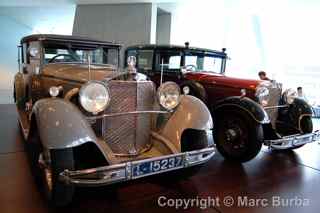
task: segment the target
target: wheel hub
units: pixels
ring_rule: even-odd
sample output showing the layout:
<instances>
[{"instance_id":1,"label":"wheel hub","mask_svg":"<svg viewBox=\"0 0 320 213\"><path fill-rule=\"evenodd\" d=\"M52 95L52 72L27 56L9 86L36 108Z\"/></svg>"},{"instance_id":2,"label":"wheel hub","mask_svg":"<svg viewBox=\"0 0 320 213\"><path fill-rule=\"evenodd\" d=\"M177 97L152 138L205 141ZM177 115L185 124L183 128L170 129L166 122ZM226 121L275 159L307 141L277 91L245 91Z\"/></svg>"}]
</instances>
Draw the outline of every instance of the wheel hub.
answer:
<instances>
[{"instance_id":1,"label":"wheel hub","mask_svg":"<svg viewBox=\"0 0 320 213\"><path fill-rule=\"evenodd\" d=\"M227 129L225 133L226 135L227 141L230 142L234 142L240 135L240 130L237 128L229 128L231 129Z\"/></svg>"}]
</instances>

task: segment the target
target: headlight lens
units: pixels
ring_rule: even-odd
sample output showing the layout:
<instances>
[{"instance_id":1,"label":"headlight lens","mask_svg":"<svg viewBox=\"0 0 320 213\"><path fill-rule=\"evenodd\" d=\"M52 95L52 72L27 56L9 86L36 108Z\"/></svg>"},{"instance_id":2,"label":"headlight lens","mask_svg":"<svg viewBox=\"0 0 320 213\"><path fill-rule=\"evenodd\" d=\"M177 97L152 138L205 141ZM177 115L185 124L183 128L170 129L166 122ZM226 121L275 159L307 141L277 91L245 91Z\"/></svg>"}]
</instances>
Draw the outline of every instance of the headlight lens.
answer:
<instances>
[{"instance_id":1,"label":"headlight lens","mask_svg":"<svg viewBox=\"0 0 320 213\"><path fill-rule=\"evenodd\" d=\"M49 88L49 93L51 97L57 97L62 89L62 87L61 86L57 87L58 86L53 86Z\"/></svg>"},{"instance_id":2,"label":"headlight lens","mask_svg":"<svg viewBox=\"0 0 320 213\"><path fill-rule=\"evenodd\" d=\"M256 89L256 93L255 94L258 99L260 104L263 106L267 106L269 102L270 97L269 90L266 86L262 84L263 85L259 85Z\"/></svg>"},{"instance_id":3,"label":"headlight lens","mask_svg":"<svg viewBox=\"0 0 320 213\"><path fill-rule=\"evenodd\" d=\"M284 99L284 100L287 104L291 104L293 103L295 98L297 98L297 96L298 96L296 91L293 89L287 89L284 93L283 95Z\"/></svg>"},{"instance_id":4,"label":"headlight lens","mask_svg":"<svg viewBox=\"0 0 320 213\"><path fill-rule=\"evenodd\" d=\"M81 105L85 110L94 114L96 114L104 110L108 105L110 101L110 96L108 88L101 82L89 82L81 87L79 94L79 100Z\"/></svg>"},{"instance_id":5,"label":"headlight lens","mask_svg":"<svg viewBox=\"0 0 320 213\"><path fill-rule=\"evenodd\" d=\"M158 99L161 106L168 110L171 110L178 106L178 105L180 101L180 89L178 85L176 83L172 82L165 82L167 83L163 83L158 89Z\"/></svg>"}]
</instances>

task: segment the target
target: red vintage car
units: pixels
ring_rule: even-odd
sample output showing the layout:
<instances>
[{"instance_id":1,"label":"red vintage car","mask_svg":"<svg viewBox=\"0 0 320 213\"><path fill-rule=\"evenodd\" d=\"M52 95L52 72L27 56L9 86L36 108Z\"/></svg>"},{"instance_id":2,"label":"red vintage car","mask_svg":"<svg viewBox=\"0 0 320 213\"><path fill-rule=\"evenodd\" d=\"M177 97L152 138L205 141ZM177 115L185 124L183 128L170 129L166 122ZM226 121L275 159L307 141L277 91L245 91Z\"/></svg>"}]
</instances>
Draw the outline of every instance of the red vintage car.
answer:
<instances>
[{"instance_id":1,"label":"red vintage car","mask_svg":"<svg viewBox=\"0 0 320 213\"><path fill-rule=\"evenodd\" d=\"M215 122L214 132L216 147L225 158L243 162L247 161L255 157L259 152L263 143L273 149L294 149L316 140L320 137L318 132L313 132L312 115L312 108L305 101L298 98L296 92L291 89L282 92L282 85L274 81L265 81L234 78L225 75L226 64L228 57L225 49L218 51L200 48L190 48L187 42L185 46L155 45L139 45L128 47L125 53L126 58L132 56L137 57L137 62L136 67L138 71L145 74L159 86L162 82L169 81L173 81L179 84L184 93L196 96L205 102L210 110Z\"/></svg>"}]
</instances>

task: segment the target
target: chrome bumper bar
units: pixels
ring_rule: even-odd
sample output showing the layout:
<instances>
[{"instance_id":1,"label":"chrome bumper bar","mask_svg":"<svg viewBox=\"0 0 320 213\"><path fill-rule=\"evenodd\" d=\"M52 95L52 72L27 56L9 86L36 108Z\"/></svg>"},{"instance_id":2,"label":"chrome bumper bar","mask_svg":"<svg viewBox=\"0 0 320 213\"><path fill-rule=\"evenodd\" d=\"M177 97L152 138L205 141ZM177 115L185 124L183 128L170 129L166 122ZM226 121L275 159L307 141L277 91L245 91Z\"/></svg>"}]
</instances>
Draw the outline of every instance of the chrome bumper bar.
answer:
<instances>
[{"instance_id":1,"label":"chrome bumper bar","mask_svg":"<svg viewBox=\"0 0 320 213\"><path fill-rule=\"evenodd\" d=\"M272 140L265 140L264 143L266 145L270 147L270 148L279 149L286 149L295 147L301 145L314 142L320 140L320 131L316 131L316 132L306 134L300 135L302 134L288 136L280 139Z\"/></svg>"},{"instance_id":2,"label":"chrome bumper bar","mask_svg":"<svg viewBox=\"0 0 320 213\"><path fill-rule=\"evenodd\" d=\"M81 186L94 186L107 185L119 182L127 181L133 179L137 179L141 177L148 176L189 167L204 163L210 160L215 153L215 148L210 147L199 150L181 153L146 159L128 162L120 164L89 169L73 171L66 170L60 173L59 179L66 184L71 184ZM133 176L133 169L135 165L140 165L141 163L159 161L168 158L173 158L175 157L182 157L183 161L181 166L168 169L162 170L139 176Z\"/></svg>"}]
</instances>

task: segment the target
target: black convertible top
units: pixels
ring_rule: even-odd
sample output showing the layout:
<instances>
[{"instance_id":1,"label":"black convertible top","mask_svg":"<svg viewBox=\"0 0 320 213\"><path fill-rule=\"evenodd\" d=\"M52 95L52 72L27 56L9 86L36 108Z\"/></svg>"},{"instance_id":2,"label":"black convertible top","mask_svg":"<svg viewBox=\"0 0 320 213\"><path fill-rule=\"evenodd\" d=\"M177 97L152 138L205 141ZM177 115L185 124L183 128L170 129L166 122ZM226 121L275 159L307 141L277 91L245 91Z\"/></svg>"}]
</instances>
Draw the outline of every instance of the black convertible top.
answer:
<instances>
[{"instance_id":1,"label":"black convertible top","mask_svg":"<svg viewBox=\"0 0 320 213\"><path fill-rule=\"evenodd\" d=\"M94 45L102 45L118 47L119 47L120 49L121 45L113 42L96 40L95 39L79 36L64 35L48 34L34 34L25 37L21 39L21 44L27 42L33 41L37 41L39 40L43 41L47 40L48 41L67 42L72 42L89 44Z\"/></svg>"}]
</instances>

